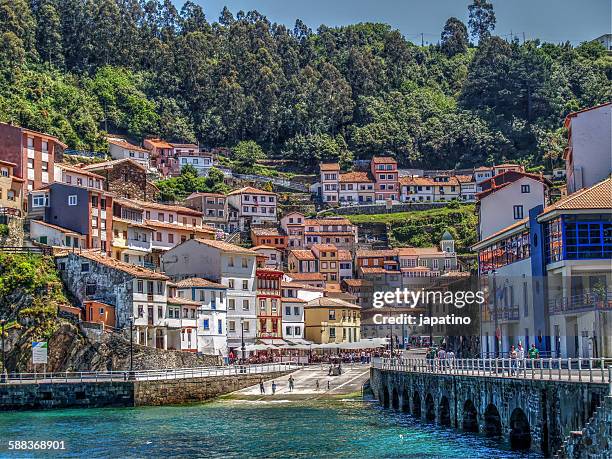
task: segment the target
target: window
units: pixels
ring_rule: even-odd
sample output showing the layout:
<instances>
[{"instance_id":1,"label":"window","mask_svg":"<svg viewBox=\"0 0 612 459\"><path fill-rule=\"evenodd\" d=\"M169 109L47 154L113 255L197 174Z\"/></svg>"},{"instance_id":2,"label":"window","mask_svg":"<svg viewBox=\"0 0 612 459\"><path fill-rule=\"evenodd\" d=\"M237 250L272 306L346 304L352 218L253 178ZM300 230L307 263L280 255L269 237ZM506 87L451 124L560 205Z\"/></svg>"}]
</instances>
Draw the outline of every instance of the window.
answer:
<instances>
[{"instance_id":1,"label":"window","mask_svg":"<svg viewBox=\"0 0 612 459\"><path fill-rule=\"evenodd\" d=\"M228 288L233 289L234 289L234 279L228 279Z\"/></svg>"},{"instance_id":2,"label":"window","mask_svg":"<svg viewBox=\"0 0 612 459\"><path fill-rule=\"evenodd\" d=\"M294 308L294 315L299 316L300 314L300 308L296 306Z\"/></svg>"},{"instance_id":3,"label":"window","mask_svg":"<svg viewBox=\"0 0 612 459\"><path fill-rule=\"evenodd\" d=\"M242 283L242 290L248 290L248 280L243 280Z\"/></svg>"},{"instance_id":4,"label":"window","mask_svg":"<svg viewBox=\"0 0 612 459\"><path fill-rule=\"evenodd\" d=\"M231 320L233 321L228 321L228 328L230 332L236 332L235 321Z\"/></svg>"},{"instance_id":5,"label":"window","mask_svg":"<svg viewBox=\"0 0 612 459\"><path fill-rule=\"evenodd\" d=\"M96 291L96 286L98 285L94 282L87 282L86 287L86 295L88 296L95 295Z\"/></svg>"},{"instance_id":6,"label":"window","mask_svg":"<svg viewBox=\"0 0 612 459\"><path fill-rule=\"evenodd\" d=\"M244 257L242 259L242 268L247 268L248 266L248 259Z\"/></svg>"},{"instance_id":7,"label":"window","mask_svg":"<svg viewBox=\"0 0 612 459\"><path fill-rule=\"evenodd\" d=\"M266 303L265 299L261 299L260 302L260 309L261 311L265 311L266 309Z\"/></svg>"},{"instance_id":8,"label":"window","mask_svg":"<svg viewBox=\"0 0 612 459\"><path fill-rule=\"evenodd\" d=\"M89 272L90 268L90 267L89 263L81 263L81 272Z\"/></svg>"},{"instance_id":9,"label":"window","mask_svg":"<svg viewBox=\"0 0 612 459\"><path fill-rule=\"evenodd\" d=\"M77 196L75 195L69 195L68 198L68 205L71 206L76 206L77 204Z\"/></svg>"},{"instance_id":10,"label":"window","mask_svg":"<svg viewBox=\"0 0 612 459\"><path fill-rule=\"evenodd\" d=\"M220 319L218 319L218 334L222 334L223 332L223 321Z\"/></svg>"},{"instance_id":11,"label":"window","mask_svg":"<svg viewBox=\"0 0 612 459\"><path fill-rule=\"evenodd\" d=\"M285 315L291 315L291 308L290 306L286 306L285 309Z\"/></svg>"},{"instance_id":12,"label":"window","mask_svg":"<svg viewBox=\"0 0 612 459\"><path fill-rule=\"evenodd\" d=\"M157 283L157 294L159 295L163 295L164 293L164 286L163 282L159 281Z\"/></svg>"},{"instance_id":13,"label":"window","mask_svg":"<svg viewBox=\"0 0 612 459\"><path fill-rule=\"evenodd\" d=\"M36 195L32 197L32 207L45 207L47 204L47 196L45 195Z\"/></svg>"},{"instance_id":14,"label":"window","mask_svg":"<svg viewBox=\"0 0 612 459\"><path fill-rule=\"evenodd\" d=\"M165 217L164 213L158 213L158 221L163 222Z\"/></svg>"},{"instance_id":15,"label":"window","mask_svg":"<svg viewBox=\"0 0 612 459\"><path fill-rule=\"evenodd\" d=\"M172 233L168 233L168 243L174 243L174 235Z\"/></svg>"},{"instance_id":16,"label":"window","mask_svg":"<svg viewBox=\"0 0 612 459\"><path fill-rule=\"evenodd\" d=\"M523 219L523 206L521 205L516 205L514 206L513 207L513 215L515 220Z\"/></svg>"},{"instance_id":17,"label":"window","mask_svg":"<svg viewBox=\"0 0 612 459\"><path fill-rule=\"evenodd\" d=\"M228 265L229 267L233 267L234 265L234 259L231 255L228 259Z\"/></svg>"},{"instance_id":18,"label":"window","mask_svg":"<svg viewBox=\"0 0 612 459\"><path fill-rule=\"evenodd\" d=\"M336 337L336 331L335 327L330 327L329 332L329 336L330 340L331 338L335 339Z\"/></svg>"},{"instance_id":19,"label":"window","mask_svg":"<svg viewBox=\"0 0 612 459\"><path fill-rule=\"evenodd\" d=\"M528 184L525 184L521 185L521 193L530 193L530 185Z\"/></svg>"},{"instance_id":20,"label":"window","mask_svg":"<svg viewBox=\"0 0 612 459\"><path fill-rule=\"evenodd\" d=\"M329 320L335 320L336 318L335 310L329 310L329 314L328 316Z\"/></svg>"},{"instance_id":21,"label":"window","mask_svg":"<svg viewBox=\"0 0 612 459\"><path fill-rule=\"evenodd\" d=\"M235 310L235 299L228 299L228 310Z\"/></svg>"},{"instance_id":22,"label":"window","mask_svg":"<svg viewBox=\"0 0 612 459\"><path fill-rule=\"evenodd\" d=\"M46 161L42 161L41 164L41 168L42 172L48 172L48 162Z\"/></svg>"},{"instance_id":23,"label":"window","mask_svg":"<svg viewBox=\"0 0 612 459\"><path fill-rule=\"evenodd\" d=\"M144 291L144 284L143 280L138 280L137 283L137 293L143 293Z\"/></svg>"},{"instance_id":24,"label":"window","mask_svg":"<svg viewBox=\"0 0 612 459\"><path fill-rule=\"evenodd\" d=\"M208 330L210 329L209 324L209 319L203 319L203 328L204 330Z\"/></svg>"},{"instance_id":25,"label":"window","mask_svg":"<svg viewBox=\"0 0 612 459\"><path fill-rule=\"evenodd\" d=\"M244 298L242 308L244 311L248 311L250 306L249 304L249 300Z\"/></svg>"},{"instance_id":26,"label":"window","mask_svg":"<svg viewBox=\"0 0 612 459\"><path fill-rule=\"evenodd\" d=\"M245 332L249 332L250 328L250 322L246 321L243 322L243 327Z\"/></svg>"},{"instance_id":27,"label":"window","mask_svg":"<svg viewBox=\"0 0 612 459\"><path fill-rule=\"evenodd\" d=\"M286 326L286 329L285 334L289 336L292 335L292 327L290 326Z\"/></svg>"}]
</instances>

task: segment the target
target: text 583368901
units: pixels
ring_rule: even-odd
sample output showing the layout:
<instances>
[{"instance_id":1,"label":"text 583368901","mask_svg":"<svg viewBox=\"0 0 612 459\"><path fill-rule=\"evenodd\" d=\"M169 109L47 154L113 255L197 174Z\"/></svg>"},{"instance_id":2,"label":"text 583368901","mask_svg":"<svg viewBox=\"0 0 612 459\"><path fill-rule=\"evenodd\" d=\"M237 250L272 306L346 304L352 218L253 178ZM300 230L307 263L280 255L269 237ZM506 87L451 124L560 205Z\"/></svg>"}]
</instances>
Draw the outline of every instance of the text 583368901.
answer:
<instances>
[{"instance_id":1,"label":"text 583368901","mask_svg":"<svg viewBox=\"0 0 612 459\"><path fill-rule=\"evenodd\" d=\"M8 450L64 450L66 449L64 441L52 440L9 440L8 443Z\"/></svg>"}]
</instances>

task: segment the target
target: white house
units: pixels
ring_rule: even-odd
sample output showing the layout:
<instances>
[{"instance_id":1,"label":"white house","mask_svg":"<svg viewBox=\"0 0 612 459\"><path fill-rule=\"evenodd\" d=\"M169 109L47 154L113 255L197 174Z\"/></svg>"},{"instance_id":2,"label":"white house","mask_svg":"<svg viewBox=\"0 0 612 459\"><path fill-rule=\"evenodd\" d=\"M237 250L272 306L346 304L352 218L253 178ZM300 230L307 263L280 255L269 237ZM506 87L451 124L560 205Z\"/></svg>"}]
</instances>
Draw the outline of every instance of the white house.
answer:
<instances>
[{"instance_id":1,"label":"white house","mask_svg":"<svg viewBox=\"0 0 612 459\"><path fill-rule=\"evenodd\" d=\"M227 321L226 296L227 286L202 278L187 278L173 283L171 289L175 289L176 297L173 301L182 301L189 300L197 305L196 321L197 337L196 348L198 352L210 355L217 355L225 357L228 355L227 338ZM182 318L188 309L184 307ZM193 323L188 325L192 327Z\"/></svg>"},{"instance_id":2,"label":"white house","mask_svg":"<svg viewBox=\"0 0 612 459\"><path fill-rule=\"evenodd\" d=\"M400 190L400 200L403 202L433 202L435 199L435 191L436 184L432 178L426 177L413 177L405 176L399 178Z\"/></svg>"},{"instance_id":3,"label":"white house","mask_svg":"<svg viewBox=\"0 0 612 459\"><path fill-rule=\"evenodd\" d=\"M228 347L236 351L240 351L243 335L245 343L254 343L256 336L256 264L257 252L225 242L216 240L206 240L196 238L190 239L167 251L162 257L162 268L172 279L182 279L192 277L202 277L221 284L226 287L227 303L227 331Z\"/></svg>"},{"instance_id":4,"label":"white house","mask_svg":"<svg viewBox=\"0 0 612 459\"><path fill-rule=\"evenodd\" d=\"M479 226L479 240L485 239L491 235L527 217L528 210L538 205L546 205L548 197L548 187L551 183L541 176L532 174L514 171L509 171L493 177L479 184L483 191L477 194L478 202Z\"/></svg>"},{"instance_id":5,"label":"white house","mask_svg":"<svg viewBox=\"0 0 612 459\"><path fill-rule=\"evenodd\" d=\"M265 257L264 265L266 268L277 269L282 269L282 264L283 252L275 247L264 245L261 245L253 247L252 246L252 250L256 251L259 255Z\"/></svg>"},{"instance_id":6,"label":"white house","mask_svg":"<svg viewBox=\"0 0 612 459\"><path fill-rule=\"evenodd\" d=\"M213 157L212 153L206 152L202 152L198 151L193 153L179 153L177 157L179 168L182 168L183 166L190 165L194 167L197 171L199 176L207 176L209 172L213 165Z\"/></svg>"},{"instance_id":7,"label":"white house","mask_svg":"<svg viewBox=\"0 0 612 459\"><path fill-rule=\"evenodd\" d=\"M568 132L568 146L564 153L566 169L567 190L569 194L581 189L592 186L608 177L612 172L612 162L611 158L612 146L612 101L604 104L571 113L565 118L565 127Z\"/></svg>"},{"instance_id":8,"label":"white house","mask_svg":"<svg viewBox=\"0 0 612 459\"><path fill-rule=\"evenodd\" d=\"M246 187L230 192L227 196L227 203L235 209L239 223L240 229L243 230L248 226L253 225L259 225L267 223L277 223L277 196L275 193L262 190L252 187Z\"/></svg>"},{"instance_id":9,"label":"white house","mask_svg":"<svg viewBox=\"0 0 612 459\"><path fill-rule=\"evenodd\" d=\"M306 301L298 297L299 284L295 284L284 282L281 284L282 290L282 297L281 301L282 305L283 338L287 340L302 340L304 337L304 305Z\"/></svg>"},{"instance_id":10,"label":"white house","mask_svg":"<svg viewBox=\"0 0 612 459\"><path fill-rule=\"evenodd\" d=\"M129 158L141 164L147 169L149 168L150 154L149 150L133 144L122 138L108 137L107 139L109 146L109 154L114 159L124 159Z\"/></svg>"}]
</instances>

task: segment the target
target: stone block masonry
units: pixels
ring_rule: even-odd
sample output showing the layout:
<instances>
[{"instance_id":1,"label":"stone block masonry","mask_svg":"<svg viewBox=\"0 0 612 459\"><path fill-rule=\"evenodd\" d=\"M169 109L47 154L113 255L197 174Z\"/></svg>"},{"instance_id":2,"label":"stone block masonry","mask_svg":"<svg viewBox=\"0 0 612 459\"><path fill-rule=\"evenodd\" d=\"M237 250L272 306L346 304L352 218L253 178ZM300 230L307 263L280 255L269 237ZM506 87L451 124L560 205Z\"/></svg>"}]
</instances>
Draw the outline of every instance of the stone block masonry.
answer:
<instances>
[{"instance_id":1,"label":"stone block masonry","mask_svg":"<svg viewBox=\"0 0 612 459\"><path fill-rule=\"evenodd\" d=\"M139 381L135 383L134 392L134 406L143 406L176 405L201 402L257 384L262 376L265 381L275 379L287 374L289 372L274 372L272 373L197 378L151 381Z\"/></svg>"},{"instance_id":2,"label":"stone block masonry","mask_svg":"<svg viewBox=\"0 0 612 459\"><path fill-rule=\"evenodd\" d=\"M278 371L269 373L162 380L113 382L79 382L57 383L21 383L0 385L0 411L36 410L45 409L119 407L177 405L203 402L234 391L257 384L261 378L267 381L290 373Z\"/></svg>"}]
</instances>

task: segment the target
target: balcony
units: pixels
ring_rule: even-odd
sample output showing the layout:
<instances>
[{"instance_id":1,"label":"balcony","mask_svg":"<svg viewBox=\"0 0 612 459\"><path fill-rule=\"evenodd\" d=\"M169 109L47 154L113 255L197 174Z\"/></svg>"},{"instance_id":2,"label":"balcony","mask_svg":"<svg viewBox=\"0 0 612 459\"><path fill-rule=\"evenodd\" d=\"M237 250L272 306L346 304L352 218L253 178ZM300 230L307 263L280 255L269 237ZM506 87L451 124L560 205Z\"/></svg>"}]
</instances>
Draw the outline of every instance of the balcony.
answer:
<instances>
[{"instance_id":1,"label":"balcony","mask_svg":"<svg viewBox=\"0 0 612 459\"><path fill-rule=\"evenodd\" d=\"M144 241L133 239L128 239L127 242L127 248L130 249L144 251L150 251L151 249L151 241Z\"/></svg>"},{"instance_id":2,"label":"balcony","mask_svg":"<svg viewBox=\"0 0 612 459\"><path fill-rule=\"evenodd\" d=\"M598 310L603 310L612 311L612 289L603 289L598 291L588 290L576 295L558 298L549 300L549 312L552 314L569 314L593 311Z\"/></svg>"}]
</instances>

